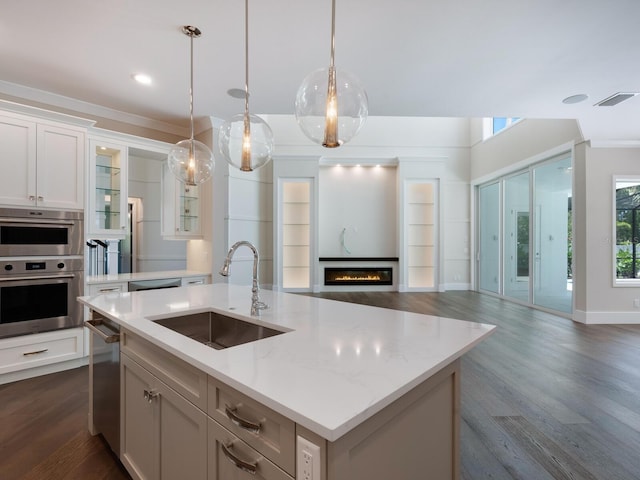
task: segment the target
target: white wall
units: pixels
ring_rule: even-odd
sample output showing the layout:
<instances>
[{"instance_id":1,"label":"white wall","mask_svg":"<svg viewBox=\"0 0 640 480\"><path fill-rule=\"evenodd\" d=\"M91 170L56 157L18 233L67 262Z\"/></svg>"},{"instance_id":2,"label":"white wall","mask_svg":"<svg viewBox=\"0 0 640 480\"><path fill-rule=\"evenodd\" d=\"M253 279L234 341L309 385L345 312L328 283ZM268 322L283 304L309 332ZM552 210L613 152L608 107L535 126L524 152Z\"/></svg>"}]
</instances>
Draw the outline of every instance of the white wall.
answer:
<instances>
[{"instance_id":1,"label":"white wall","mask_svg":"<svg viewBox=\"0 0 640 480\"><path fill-rule=\"evenodd\" d=\"M613 175L640 175L640 148L592 148L586 145L584 149L585 183L584 193L585 197L585 248L583 257L586 261L584 294L576 305L576 319L588 323L640 323L640 310L634 307L634 300L640 297L640 287L614 287L613 258L613 201Z\"/></svg>"},{"instance_id":2,"label":"white wall","mask_svg":"<svg viewBox=\"0 0 640 480\"><path fill-rule=\"evenodd\" d=\"M137 156L129 155L129 197L136 197L142 199L142 208L138 215L138 224L134 226L135 231L134 240L137 246L137 256L134 260L138 272L149 272L185 269L187 260L186 241L170 241L162 239L160 226L161 190L161 161L154 159Z\"/></svg>"},{"instance_id":3,"label":"white wall","mask_svg":"<svg viewBox=\"0 0 640 480\"><path fill-rule=\"evenodd\" d=\"M319 257L398 257L397 242L397 212L396 167L354 166L327 166L320 168L319 177ZM343 228L346 249L342 246Z\"/></svg>"},{"instance_id":4,"label":"white wall","mask_svg":"<svg viewBox=\"0 0 640 480\"><path fill-rule=\"evenodd\" d=\"M576 144L582 141L582 136L576 120L566 120L524 119L485 141L481 141L475 136L471 139L475 142L471 148L471 163L470 180L477 183L496 177L530 164L542 154L567 143ZM478 122L482 119L473 119L474 128L472 130L477 136L478 130Z\"/></svg>"},{"instance_id":5,"label":"white wall","mask_svg":"<svg viewBox=\"0 0 640 480\"><path fill-rule=\"evenodd\" d=\"M253 255L248 247L240 247L233 257L230 277L226 278L218 274L229 248L238 240L247 240L254 244L260 254L259 279L261 287L270 288L273 276L272 207L272 164L270 163L255 172L241 172L228 164L219 152L217 146L217 128L220 124L219 119L211 118L212 128L198 135L199 140L211 147L215 157L215 167L212 180L203 185L203 240L190 241L188 246L189 256L188 268L203 271L212 271L212 282L250 285L252 281Z\"/></svg>"}]
</instances>

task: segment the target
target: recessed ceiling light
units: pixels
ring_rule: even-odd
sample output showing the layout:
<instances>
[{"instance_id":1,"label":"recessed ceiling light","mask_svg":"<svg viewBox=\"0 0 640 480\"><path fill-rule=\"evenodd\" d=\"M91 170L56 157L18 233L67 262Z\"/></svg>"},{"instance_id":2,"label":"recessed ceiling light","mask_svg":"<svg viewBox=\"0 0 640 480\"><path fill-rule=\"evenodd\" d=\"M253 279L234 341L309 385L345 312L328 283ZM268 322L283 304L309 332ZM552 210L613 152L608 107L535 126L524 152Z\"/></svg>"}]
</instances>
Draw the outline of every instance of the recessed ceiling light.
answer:
<instances>
[{"instance_id":1,"label":"recessed ceiling light","mask_svg":"<svg viewBox=\"0 0 640 480\"><path fill-rule=\"evenodd\" d=\"M566 98L562 100L563 103L568 104L574 104L582 102L588 99L588 95L584 94L576 94L578 95L573 95Z\"/></svg>"},{"instance_id":2,"label":"recessed ceiling light","mask_svg":"<svg viewBox=\"0 0 640 480\"><path fill-rule=\"evenodd\" d=\"M144 85L150 85L152 82L152 78L148 75L142 73L139 73L132 75L133 79L137 82Z\"/></svg>"}]
</instances>

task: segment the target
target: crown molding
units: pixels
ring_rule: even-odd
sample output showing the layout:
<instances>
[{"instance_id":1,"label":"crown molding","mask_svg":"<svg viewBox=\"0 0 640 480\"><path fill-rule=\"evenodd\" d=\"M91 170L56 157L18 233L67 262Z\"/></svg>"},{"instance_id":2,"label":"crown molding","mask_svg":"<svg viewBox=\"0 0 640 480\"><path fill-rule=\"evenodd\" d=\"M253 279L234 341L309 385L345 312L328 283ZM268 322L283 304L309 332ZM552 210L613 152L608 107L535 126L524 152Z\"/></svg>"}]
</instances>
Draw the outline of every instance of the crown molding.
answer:
<instances>
[{"instance_id":1,"label":"crown molding","mask_svg":"<svg viewBox=\"0 0 640 480\"><path fill-rule=\"evenodd\" d=\"M99 117L140 127L186 137L188 133L188 128L152 119L146 117L117 110L49 92L0 80L0 93L15 98L47 105L56 108L76 112L82 115Z\"/></svg>"}]
</instances>

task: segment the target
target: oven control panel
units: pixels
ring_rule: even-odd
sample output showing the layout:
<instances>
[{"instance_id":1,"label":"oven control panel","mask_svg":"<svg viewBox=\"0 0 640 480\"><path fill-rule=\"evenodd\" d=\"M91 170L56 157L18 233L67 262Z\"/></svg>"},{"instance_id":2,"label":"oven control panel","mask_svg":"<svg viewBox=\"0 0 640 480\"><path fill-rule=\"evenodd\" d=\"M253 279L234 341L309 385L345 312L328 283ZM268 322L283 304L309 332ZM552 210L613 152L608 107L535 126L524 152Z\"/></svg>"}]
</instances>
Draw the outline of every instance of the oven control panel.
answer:
<instances>
[{"instance_id":1,"label":"oven control panel","mask_svg":"<svg viewBox=\"0 0 640 480\"><path fill-rule=\"evenodd\" d=\"M0 261L0 276L6 276L49 273L83 271L83 258L65 258L63 259L59 258L20 259L5 259Z\"/></svg>"}]
</instances>

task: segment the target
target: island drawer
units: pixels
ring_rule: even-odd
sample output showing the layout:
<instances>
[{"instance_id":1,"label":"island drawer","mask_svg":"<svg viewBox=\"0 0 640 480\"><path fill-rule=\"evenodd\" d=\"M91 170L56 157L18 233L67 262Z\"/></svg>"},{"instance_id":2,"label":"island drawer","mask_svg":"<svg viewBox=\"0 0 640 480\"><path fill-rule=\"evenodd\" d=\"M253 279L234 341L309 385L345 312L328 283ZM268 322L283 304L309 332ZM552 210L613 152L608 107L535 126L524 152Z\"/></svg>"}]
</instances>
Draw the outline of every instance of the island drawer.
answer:
<instances>
[{"instance_id":1,"label":"island drawer","mask_svg":"<svg viewBox=\"0 0 640 480\"><path fill-rule=\"evenodd\" d=\"M208 389L208 415L291 475L295 473L295 422L281 415L258 402L213 378L209 376Z\"/></svg>"},{"instance_id":2,"label":"island drawer","mask_svg":"<svg viewBox=\"0 0 640 480\"><path fill-rule=\"evenodd\" d=\"M139 336L124 330L121 334L121 350L164 382L204 412L207 407L207 375L200 370Z\"/></svg>"},{"instance_id":3,"label":"island drawer","mask_svg":"<svg viewBox=\"0 0 640 480\"><path fill-rule=\"evenodd\" d=\"M233 434L213 420L209 418L208 423L208 480L244 480L248 479L267 480L293 480L293 478L275 465L263 455L252 448Z\"/></svg>"}]
</instances>

